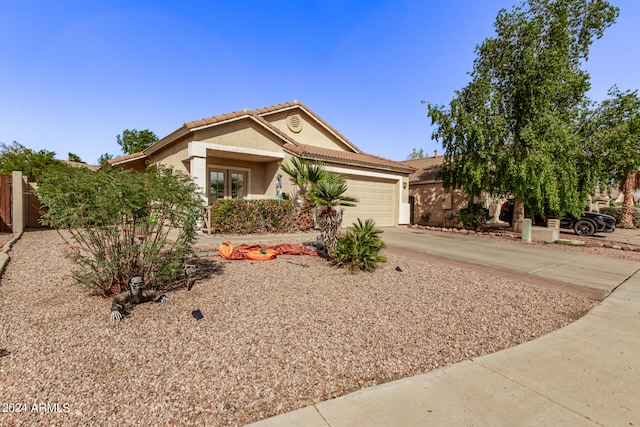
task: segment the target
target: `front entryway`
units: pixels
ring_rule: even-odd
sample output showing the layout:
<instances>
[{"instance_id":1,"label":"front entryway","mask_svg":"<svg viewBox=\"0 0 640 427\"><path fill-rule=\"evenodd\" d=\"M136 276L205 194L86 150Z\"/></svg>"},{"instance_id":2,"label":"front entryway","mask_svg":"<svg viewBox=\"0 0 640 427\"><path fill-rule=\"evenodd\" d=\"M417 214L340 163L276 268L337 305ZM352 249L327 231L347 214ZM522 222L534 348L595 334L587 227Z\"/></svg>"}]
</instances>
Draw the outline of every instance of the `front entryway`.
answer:
<instances>
[{"instance_id":1,"label":"front entryway","mask_svg":"<svg viewBox=\"0 0 640 427\"><path fill-rule=\"evenodd\" d=\"M247 197L246 181L247 183L246 172L240 170L216 168L217 169L210 169L209 176L209 201L212 203L219 199L242 199Z\"/></svg>"}]
</instances>

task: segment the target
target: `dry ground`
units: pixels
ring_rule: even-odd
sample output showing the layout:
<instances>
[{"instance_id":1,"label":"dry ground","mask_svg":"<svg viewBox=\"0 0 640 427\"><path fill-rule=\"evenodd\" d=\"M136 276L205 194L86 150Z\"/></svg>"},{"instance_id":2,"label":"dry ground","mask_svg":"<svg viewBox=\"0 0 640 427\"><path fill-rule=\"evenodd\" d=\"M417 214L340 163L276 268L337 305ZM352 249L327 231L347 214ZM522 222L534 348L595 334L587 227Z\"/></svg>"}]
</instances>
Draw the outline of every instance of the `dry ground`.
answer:
<instances>
[{"instance_id":1,"label":"dry ground","mask_svg":"<svg viewBox=\"0 0 640 427\"><path fill-rule=\"evenodd\" d=\"M0 358L0 403L26 405L21 413L1 412L17 406L0 406L0 425L242 425L372 385L425 372L530 340L566 325L593 307L595 302L549 289L541 289L488 274L406 258L390 253L388 261L372 274L349 275L317 257L282 256L271 262L208 260L211 265L222 265L221 272L197 282L191 292L183 289L170 292L171 307L148 303L135 308L132 315L116 325L109 323L110 300L89 296L89 292L72 284L67 276L71 266L63 256L64 244L54 231L27 231L11 250L11 260L0 283L0 348L9 353ZM190 313L199 308L205 317L197 321ZM41 412L55 406L58 412Z\"/></svg>"}]
</instances>

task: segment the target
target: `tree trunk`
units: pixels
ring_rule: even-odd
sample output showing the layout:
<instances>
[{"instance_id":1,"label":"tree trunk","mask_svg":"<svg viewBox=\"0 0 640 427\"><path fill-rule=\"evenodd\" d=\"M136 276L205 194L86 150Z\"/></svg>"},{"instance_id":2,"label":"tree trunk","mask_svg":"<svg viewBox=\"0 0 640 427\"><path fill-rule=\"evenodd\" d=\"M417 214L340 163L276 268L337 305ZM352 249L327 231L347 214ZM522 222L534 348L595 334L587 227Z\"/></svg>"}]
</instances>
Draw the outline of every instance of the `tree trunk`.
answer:
<instances>
[{"instance_id":1,"label":"tree trunk","mask_svg":"<svg viewBox=\"0 0 640 427\"><path fill-rule=\"evenodd\" d=\"M512 227L515 232L522 232L522 223L525 216L524 211L524 204L517 197L514 201L513 216L512 223Z\"/></svg>"},{"instance_id":2,"label":"tree trunk","mask_svg":"<svg viewBox=\"0 0 640 427\"><path fill-rule=\"evenodd\" d=\"M620 218L620 226L623 228L635 228L633 220L634 193L637 176L635 172L630 172L627 176L622 186L623 200Z\"/></svg>"},{"instance_id":3,"label":"tree trunk","mask_svg":"<svg viewBox=\"0 0 640 427\"><path fill-rule=\"evenodd\" d=\"M338 241L340 222L334 208L327 207L319 214L319 220L322 242L328 254L331 255L332 251L337 247L337 239Z\"/></svg>"}]
</instances>

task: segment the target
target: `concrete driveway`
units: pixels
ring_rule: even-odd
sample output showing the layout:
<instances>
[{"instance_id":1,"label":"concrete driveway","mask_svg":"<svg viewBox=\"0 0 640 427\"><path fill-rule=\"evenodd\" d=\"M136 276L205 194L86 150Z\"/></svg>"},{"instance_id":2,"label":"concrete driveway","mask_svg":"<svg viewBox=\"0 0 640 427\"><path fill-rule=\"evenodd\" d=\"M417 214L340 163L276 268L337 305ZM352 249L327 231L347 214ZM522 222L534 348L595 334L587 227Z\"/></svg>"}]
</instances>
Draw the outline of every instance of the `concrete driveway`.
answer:
<instances>
[{"instance_id":1,"label":"concrete driveway","mask_svg":"<svg viewBox=\"0 0 640 427\"><path fill-rule=\"evenodd\" d=\"M525 281L530 280L593 291L606 298L590 312L576 322L543 337L503 351L466 361L425 374L380 385L255 423L255 427L311 426L336 427L361 426L511 426L515 425L538 426L623 426L640 425L640 271L640 263L559 250L548 247L402 228L385 229L382 237L390 250L436 262L451 263L465 267L486 269L502 275L511 275Z\"/></svg>"},{"instance_id":2,"label":"concrete driveway","mask_svg":"<svg viewBox=\"0 0 640 427\"><path fill-rule=\"evenodd\" d=\"M639 268L637 263L602 256L565 251L548 246L530 245L515 241L507 241L477 238L453 233L442 233L397 227L383 229L382 239L391 250L400 249L442 257L442 261L454 260L474 266L481 266L523 276L530 276L556 282L566 283L576 287L585 287L599 292L601 296L594 299L601 299Z\"/></svg>"}]
</instances>

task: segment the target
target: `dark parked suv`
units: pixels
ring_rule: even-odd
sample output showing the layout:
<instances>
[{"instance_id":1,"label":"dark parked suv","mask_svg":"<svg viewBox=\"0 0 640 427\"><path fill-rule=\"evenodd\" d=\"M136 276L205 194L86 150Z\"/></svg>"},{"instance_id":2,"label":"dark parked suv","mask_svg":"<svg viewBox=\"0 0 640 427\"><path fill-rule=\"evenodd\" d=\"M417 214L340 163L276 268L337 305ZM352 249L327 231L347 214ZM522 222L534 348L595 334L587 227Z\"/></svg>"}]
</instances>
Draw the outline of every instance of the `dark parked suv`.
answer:
<instances>
[{"instance_id":1,"label":"dark parked suv","mask_svg":"<svg viewBox=\"0 0 640 427\"><path fill-rule=\"evenodd\" d=\"M591 236L598 232L607 232L609 233L614 231L616 222L615 218L609 215L592 212L584 212L580 218L576 218L570 215L565 216L560 219L560 228L572 229L577 235ZM503 204L500 212L499 219L512 225L513 217L513 209L514 205L513 198ZM537 218L532 222L538 224L544 225L544 220Z\"/></svg>"}]
</instances>

